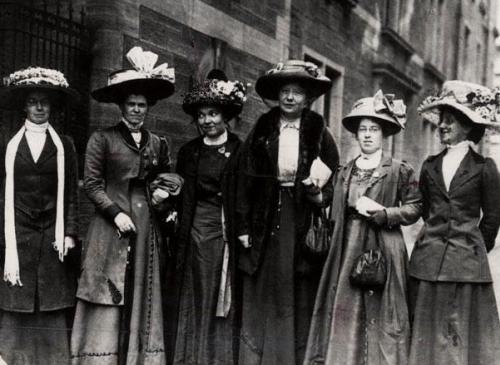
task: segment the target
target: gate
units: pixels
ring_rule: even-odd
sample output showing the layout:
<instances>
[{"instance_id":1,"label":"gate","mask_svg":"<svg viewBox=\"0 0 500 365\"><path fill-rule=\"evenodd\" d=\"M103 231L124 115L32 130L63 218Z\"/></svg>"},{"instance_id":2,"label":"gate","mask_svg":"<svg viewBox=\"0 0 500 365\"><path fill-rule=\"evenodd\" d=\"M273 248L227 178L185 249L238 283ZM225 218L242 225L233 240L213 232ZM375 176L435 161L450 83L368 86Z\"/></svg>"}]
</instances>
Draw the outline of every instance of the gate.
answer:
<instances>
[{"instance_id":1,"label":"gate","mask_svg":"<svg viewBox=\"0 0 500 365\"><path fill-rule=\"evenodd\" d=\"M84 24L84 14L83 10L75 14L71 1L64 1L64 10L59 0L49 8L46 0L35 6L33 1L18 2L8 2L0 1L0 75L5 76L16 70L30 66L37 66L55 69L63 72L68 80L69 84L81 94L81 99L79 105L71 111L67 106L61 115L55 115L51 120L60 131L73 137L79 156L83 156L87 135L89 100L90 55L90 40L89 33ZM21 114L2 111L2 125L11 132L19 127Z\"/></svg>"}]
</instances>

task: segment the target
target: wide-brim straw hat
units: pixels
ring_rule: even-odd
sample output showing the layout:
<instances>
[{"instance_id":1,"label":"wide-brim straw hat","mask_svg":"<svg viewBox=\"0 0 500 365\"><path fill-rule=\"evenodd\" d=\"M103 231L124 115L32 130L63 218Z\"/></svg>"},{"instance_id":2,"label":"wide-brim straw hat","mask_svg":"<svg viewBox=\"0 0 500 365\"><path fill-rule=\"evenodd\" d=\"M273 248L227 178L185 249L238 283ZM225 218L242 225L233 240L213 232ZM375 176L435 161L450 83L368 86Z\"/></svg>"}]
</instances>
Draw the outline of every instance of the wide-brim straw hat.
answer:
<instances>
[{"instance_id":1,"label":"wide-brim straw hat","mask_svg":"<svg viewBox=\"0 0 500 365\"><path fill-rule=\"evenodd\" d=\"M134 47L127 53L126 57L133 68L112 72L108 77L106 86L93 91L91 94L94 99L100 102L113 103L121 103L127 95L135 94L144 95L150 104L154 104L158 100L166 98L172 95L175 91L175 73L173 68L169 68L167 63L154 67L159 56L152 52L147 51L143 51L141 47Z\"/></svg>"},{"instance_id":2,"label":"wide-brim straw hat","mask_svg":"<svg viewBox=\"0 0 500 365\"><path fill-rule=\"evenodd\" d=\"M355 102L350 113L342 119L343 126L349 131L355 134L358 129L361 118L370 118L381 124L383 131L386 136L397 134L402 129L404 129L406 120L406 106L402 100L395 100L393 94L385 94L380 90L372 97L361 98Z\"/></svg>"},{"instance_id":3,"label":"wide-brim straw hat","mask_svg":"<svg viewBox=\"0 0 500 365\"><path fill-rule=\"evenodd\" d=\"M68 105L73 105L79 101L80 96L77 91L70 87L63 73L59 71L51 69L39 67L30 67L15 72L3 78L3 85L0 89L0 108L11 110L21 110L25 107L26 99L30 92L37 91L41 91L46 92L50 95L51 101L55 106Z\"/></svg>"},{"instance_id":4,"label":"wide-brim straw hat","mask_svg":"<svg viewBox=\"0 0 500 365\"><path fill-rule=\"evenodd\" d=\"M500 92L497 88L493 90L478 84L457 80L450 80L445 82L438 96L429 96L421 103L418 109L423 118L435 124L439 123L440 117L440 113L443 108L454 110L460 113L468 119L474 126L482 128L491 127L497 129L500 127L497 111L500 105Z\"/></svg>"},{"instance_id":5,"label":"wide-brim straw hat","mask_svg":"<svg viewBox=\"0 0 500 365\"><path fill-rule=\"evenodd\" d=\"M221 109L226 116L230 119L240 114L246 99L246 86L241 82L236 80L232 81L228 80L225 74L218 69L216 73L212 70L207 79L193 88L185 95L182 106L184 111L195 118L200 107L207 106L215 106Z\"/></svg>"},{"instance_id":6,"label":"wide-brim straw hat","mask_svg":"<svg viewBox=\"0 0 500 365\"><path fill-rule=\"evenodd\" d=\"M332 87L332 81L327 77L321 74L321 70L313 63L300 60L289 60L285 62L280 62L258 79L255 86L256 92L263 98L273 100L278 100L280 91L283 86L290 83L296 82L305 88L308 96L312 98L316 98L327 92Z\"/></svg>"}]
</instances>

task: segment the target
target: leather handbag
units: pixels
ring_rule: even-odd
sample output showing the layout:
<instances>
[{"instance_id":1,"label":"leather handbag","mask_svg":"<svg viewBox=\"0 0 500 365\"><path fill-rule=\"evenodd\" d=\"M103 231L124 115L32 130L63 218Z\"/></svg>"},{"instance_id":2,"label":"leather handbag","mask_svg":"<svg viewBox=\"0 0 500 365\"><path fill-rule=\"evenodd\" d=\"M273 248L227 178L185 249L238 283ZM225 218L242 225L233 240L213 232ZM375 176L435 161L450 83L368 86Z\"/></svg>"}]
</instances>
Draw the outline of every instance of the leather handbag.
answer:
<instances>
[{"instance_id":1,"label":"leather handbag","mask_svg":"<svg viewBox=\"0 0 500 365\"><path fill-rule=\"evenodd\" d=\"M330 243L333 232L333 222L326 212L326 208L321 208L320 214L312 214L311 223L305 238L305 246L308 253L314 256L321 256L326 255L330 247Z\"/></svg>"},{"instance_id":2,"label":"leather handbag","mask_svg":"<svg viewBox=\"0 0 500 365\"><path fill-rule=\"evenodd\" d=\"M387 273L386 260L384 255L378 244L378 238L377 241L377 247L366 249L369 227L366 227L364 243L365 247L365 251L361 255L357 257L351 270L350 277L350 281L352 285L363 289L382 289L385 285Z\"/></svg>"}]
</instances>

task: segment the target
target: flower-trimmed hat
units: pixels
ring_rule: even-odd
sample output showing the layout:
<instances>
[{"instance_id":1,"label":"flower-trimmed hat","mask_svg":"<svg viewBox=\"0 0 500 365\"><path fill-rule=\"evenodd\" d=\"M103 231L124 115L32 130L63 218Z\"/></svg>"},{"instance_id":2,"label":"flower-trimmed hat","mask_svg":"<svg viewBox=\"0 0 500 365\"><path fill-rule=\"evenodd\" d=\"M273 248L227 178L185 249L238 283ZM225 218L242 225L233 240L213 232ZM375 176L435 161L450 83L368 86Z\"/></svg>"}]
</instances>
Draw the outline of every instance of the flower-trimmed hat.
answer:
<instances>
[{"instance_id":1,"label":"flower-trimmed hat","mask_svg":"<svg viewBox=\"0 0 500 365\"><path fill-rule=\"evenodd\" d=\"M309 96L315 98L320 96L325 93L331 88L332 84L331 80L327 77L321 74L320 69L313 63L300 60L287 60L289 61L279 63L269 70L257 80L255 88L257 93L263 98L273 100L278 100L280 89L285 85L292 82L297 82L305 88Z\"/></svg>"},{"instance_id":2,"label":"flower-trimmed hat","mask_svg":"<svg viewBox=\"0 0 500 365\"><path fill-rule=\"evenodd\" d=\"M350 113L342 119L343 126L352 133L356 133L358 128L360 119L365 117L374 119L381 124L385 134L388 135L393 135L404 129L406 121L406 106L401 99L395 100L393 94L383 94L382 90L378 90L374 96L360 99L355 102Z\"/></svg>"},{"instance_id":3,"label":"flower-trimmed hat","mask_svg":"<svg viewBox=\"0 0 500 365\"><path fill-rule=\"evenodd\" d=\"M500 127L499 119L497 110L500 106L500 89L497 88L492 90L481 85L458 80L451 80L444 83L441 91L438 96L429 96L421 103L418 109L423 118L435 124L439 123L441 110L444 108L454 109L462 114L474 125L482 127L492 127L496 128Z\"/></svg>"},{"instance_id":4,"label":"flower-trimmed hat","mask_svg":"<svg viewBox=\"0 0 500 365\"><path fill-rule=\"evenodd\" d=\"M173 68L169 68L166 62L154 68L159 56L153 52L143 51L141 47L134 47L125 55L133 68L124 70L115 71L108 76L107 85L90 93L94 99L100 102L113 103L119 104L128 94L140 94L145 96L152 106L158 100L168 97L174 93L175 89L175 74Z\"/></svg>"},{"instance_id":5,"label":"flower-trimmed hat","mask_svg":"<svg viewBox=\"0 0 500 365\"><path fill-rule=\"evenodd\" d=\"M9 110L18 110L23 108L28 94L33 91L43 91L47 92L54 97L56 103L65 104L71 104L75 102L79 99L79 95L77 91L69 87L69 85L63 73L57 70L39 67L30 67L25 69L19 70L3 78L3 85L0 89L0 107Z\"/></svg>"},{"instance_id":6,"label":"flower-trimmed hat","mask_svg":"<svg viewBox=\"0 0 500 365\"><path fill-rule=\"evenodd\" d=\"M189 92L185 95L182 106L185 112L195 117L199 107L208 105L221 107L230 119L242 112L243 105L246 101L246 87L241 81L229 81L224 73L219 70L212 70L209 74L207 79L200 84L196 86Z\"/></svg>"}]
</instances>

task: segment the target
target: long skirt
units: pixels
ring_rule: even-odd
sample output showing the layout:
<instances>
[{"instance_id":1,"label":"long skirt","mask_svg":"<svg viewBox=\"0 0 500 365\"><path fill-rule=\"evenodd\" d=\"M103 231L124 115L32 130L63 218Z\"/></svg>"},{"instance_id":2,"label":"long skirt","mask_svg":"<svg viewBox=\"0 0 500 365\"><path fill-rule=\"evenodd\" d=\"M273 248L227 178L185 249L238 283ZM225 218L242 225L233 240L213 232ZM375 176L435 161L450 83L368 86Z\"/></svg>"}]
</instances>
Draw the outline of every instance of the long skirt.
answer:
<instances>
[{"instance_id":1,"label":"long skirt","mask_svg":"<svg viewBox=\"0 0 500 365\"><path fill-rule=\"evenodd\" d=\"M222 234L221 213L221 207L211 202L198 201L191 229L191 237L185 261L181 292L174 360L174 364L225 365L234 363L233 354L233 309L227 317L216 317L217 302L223 263L224 243Z\"/></svg>"},{"instance_id":2,"label":"long skirt","mask_svg":"<svg viewBox=\"0 0 500 365\"><path fill-rule=\"evenodd\" d=\"M39 365L52 364L50 365L68 364L69 360L69 336L71 328L68 328L67 315L67 310L61 310L42 312L36 310L35 313L23 313L11 312L0 310L0 357L9 365Z\"/></svg>"},{"instance_id":3,"label":"long skirt","mask_svg":"<svg viewBox=\"0 0 500 365\"><path fill-rule=\"evenodd\" d=\"M253 276L243 276L243 296L239 356L239 365L285 365L302 364L304 357L308 333L319 276L301 276L297 275L295 263L296 259L295 216L293 196L290 189L281 189L281 208L277 211L273 220L273 230L263 253L262 265Z\"/></svg>"},{"instance_id":4,"label":"long skirt","mask_svg":"<svg viewBox=\"0 0 500 365\"><path fill-rule=\"evenodd\" d=\"M413 317L411 350L409 365L434 364L459 365L491 365L500 364L500 324L492 283L472 283L430 282L411 278L411 301Z\"/></svg>"},{"instance_id":5,"label":"long skirt","mask_svg":"<svg viewBox=\"0 0 500 365\"><path fill-rule=\"evenodd\" d=\"M84 301L78 299L71 341L71 355L73 364L92 365L114 365L119 364L135 365L142 364L153 365L166 363L163 329L163 321L158 244L155 231L153 227L147 200L142 190L134 189L131 194L132 219L137 229L133 255L130 259L131 267L132 287L126 282L126 290L131 290L130 300L122 306L101 305ZM125 336L128 344L125 349L120 342L120 336ZM122 324L125 316L128 323ZM125 310L130 315L124 316Z\"/></svg>"},{"instance_id":6,"label":"long skirt","mask_svg":"<svg viewBox=\"0 0 500 365\"><path fill-rule=\"evenodd\" d=\"M407 301L407 278L406 273L408 262L408 257L403 239L392 241L392 244L384 243L377 237L378 233L370 227L366 221L358 216L351 216L346 220L344 232L342 257L337 289L331 317L330 332L327 351L324 363L339 365L403 365L407 363L410 336L409 311ZM357 257L365 251L369 242L368 248L372 248L378 243L385 255L387 266L387 278L384 288L376 290L367 290L351 285L349 277Z\"/></svg>"}]
</instances>

